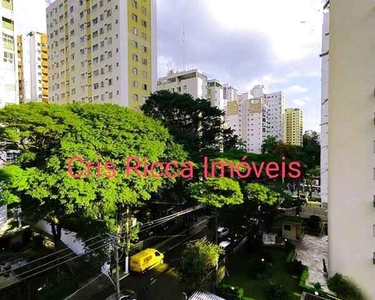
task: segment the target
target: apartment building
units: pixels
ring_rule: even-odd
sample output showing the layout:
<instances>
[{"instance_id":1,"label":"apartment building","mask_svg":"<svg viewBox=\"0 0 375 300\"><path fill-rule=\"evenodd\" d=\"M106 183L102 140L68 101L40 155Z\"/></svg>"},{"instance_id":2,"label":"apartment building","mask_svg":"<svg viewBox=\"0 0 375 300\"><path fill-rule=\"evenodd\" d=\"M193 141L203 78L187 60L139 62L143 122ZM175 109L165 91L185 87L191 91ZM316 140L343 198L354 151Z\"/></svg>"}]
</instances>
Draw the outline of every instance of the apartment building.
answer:
<instances>
[{"instance_id":1,"label":"apartment building","mask_svg":"<svg viewBox=\"0 0 375 300\"><path fill-rule=\"evenodd\" d=\"M41 102L48 103L48 65L47 34L36 32L31 32L25 36L17 36L18 50L18 66L19 88L19 95L20 103L35 102Z\"/></svg>"},{"instance_id":2,"label":"apartment building","mask_svg":"<svg viewBox=\"0 0 375 300\"><path fill-rule=\"evenodd\" d=\"M269 125L268 132L268 136L273 136L280 140L285 140L285 126L284 122L285 106L285 97L282 91L271 93L267 91L263 85L257 85L252 88L251 93L254 97L263 97L265 100L265 104L267 108L267 112Z\"/></svg>"},{"instance_id":3,"label":"apartment building","mask_svg":"<svg viewBox=\"0 0 375 300\"><path fill-rule=\"evenodd\" d=\"M375 275L375 92L375 67L375 63L373 29L375 28L375 18L374 1L370 0L355 1L347 0L331 0L329 6L329 69L328 104L329 108L328 155L328 194L329 208L328 212L329 232L329 262L328 269L331 276L337 272L347 276L357 283L365 293L368 299L375 299L375 287L373 279Z\"/></svg>"},{"instance_id":4,"label":"apartment building","mask_svg":"<svg viewBox=\"0 0 375 300\"><path fill-rule=\"evenodd\" d=\"M214 79L212 80L208 80L207 83L207 99L211 101L211 105L223 110L225 109L225 102L223 96L223 85L218 80Z\"/></svg>"},{"instance_id":5,"label":"apartment building","mask_svg":"<svg viewBox=\"0 0 375 300\"><path fill-rule=\"evenodd\" d=\"M17 42L17 38L15 32L13 0L1 0L0 9L0 15L2 19L2 24L1 29L2 39L0 43L0 54L2 57L2 62L0 65L0 108L9 103L12 104L19 104L18 91L18 79Z\"/></svg>"},{"instance_id":6,"label":"apartment building","mask_svg":"<svg viewBox=\"0 0 375 300\"><path fill-rule=\"evenodd\" d=\"M229 101L232 101L237 100L238 94L238 90L228 83L223 85L223 96L225 103Z\"/></svg>"},{"instance_id":7,"label":"apartment building","mask_svg":"<svg viewBox=\"0 0 375 300\"><path fill-rule=\"evenodd\" d=\"M156 90L156 0L131 0L127 1L117 0L57 0L47 7L47 26L49 58L49 102L54 103L67 103L76 101L98 103L112 103L136 109L142 105L152 91Z\"/></svg>"},{"instance_id":8,"label":"apartment building","mask_svg":"<svg viewBox=\"0 0 375 300\"><path fill-rule=\"evenodd\" d=\"M321 168L320 166L321 173L321 199L322 207L328 208L328 176L329 172L328 167L328 81L329 59L329 15L328 4L323 13L322 40L321 66L321 141Z\"/></svg>"},{"instance_id":9,"label":"apartment building","mask_svg":"<svg viewBox=\"0 0 375 300\"><path fill-rule=\"evenodd\" d=\"M297 108L287 108L285 111L286 136L285 140L286 144L298 146L302 146L303 144L303 113L301 109Z\"/></svg>"},{"instance_id":10,"label":"apartment building","mask_svg":"<svg viewBox=\"0 0 375 300\"><path fill-rule=\"evenodd\" d=\"M242 140L245 150L254 153L261 153L261 147L264 140L268 135L269 122L268 121L268 109L264 97L255 98L254 96L249 93L244 93L238 96L238 100L234 101L228 101L226 108L226 124L233 129L235 134Z\"/></svg>"},{"instance_id":11,"label":"apartment building","mask_svg":"<svg viewBox=\"0 0 375 300\"><path fill-rule=\"evenodd\" d=\"M207 77L203 72L198 69L194 69L187 71L179 71L171 70L167 76L159 78L157 84L157 90L166 90L183 94L186 93L190 94L195 99L199 98L208 99L208 93L207 84L208 80Z\"/></svg>"}]
</instances>

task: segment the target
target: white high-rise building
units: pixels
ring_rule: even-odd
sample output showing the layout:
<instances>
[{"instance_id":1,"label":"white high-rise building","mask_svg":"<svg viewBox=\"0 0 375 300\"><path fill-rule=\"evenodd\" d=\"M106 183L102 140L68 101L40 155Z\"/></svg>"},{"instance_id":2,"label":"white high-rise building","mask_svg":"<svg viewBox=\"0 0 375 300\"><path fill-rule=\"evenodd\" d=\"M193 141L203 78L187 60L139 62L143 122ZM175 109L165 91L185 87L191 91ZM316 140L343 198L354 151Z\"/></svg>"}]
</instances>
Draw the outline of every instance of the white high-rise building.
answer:
<instances>
[{"instance_id":1,"label":"white high-rise building","mask_svg":"<svg viewBox=\"0 0 375 300\"><path fill-rule=\"evenodd\" d=\"M284 122L285 118L285 98L284 93L280 91L281 92L270 93L265 89L264 85L255 85L251 91L251 94L255 97L264 97L266 106L268 111L267 112L269 125L268 130L268 136L273 136L280 140L285 141L285 126Z\"/></svg>"},{"instance_id":2,"label":"white high-rise building","mask_svg":"<svg viewBox=\"0 0 375 300\"><path fill-rule=\"evenodd\" d=\"M18 36L18 45L19 61L18 65L19 85L19 91L20 103L26 103L31 101L48 103L48 64L47 35L39 32L31 32L24 36Z\"/></svg>"},{"instance_id":3,"label":"white high-rise building","mask_svg":"<svg viewBox=\"0 0 375 300\"><path fill-rule=\"evenodd\" d=\"M223 110L225 109L225 104L223 96L223 86L218 80L212 79L214 80L208 80L207 85L207 92L208 100L210 100L212 106L215 106L220 109Z\"/></svg>"},{"instance_id":4,"label":"white high-rise building","mask_svg":"<svg viewBox=\"0 0 375 300\"><path fill-rule=\"evenodd\" d=\"M328 214L329 256L328 269L330 277L339 272L357 283L365 294L366 299L375 299L375 287L374 283L375 273L375 92L375 39L373 34L375 26L375 4L373 0L333 0L328 1L329 9L329 74L328 99L329 109L328 120L329 124L328 139L328 199L329 205Z\"/></svg>"},{"instance_id":5,"label":"white high-rise building","mask_svg":"<svg viewBox=\"0 0 375 300\"><path fill-rule=\"evenodd\" d=\"M7 104L19 104L18 87L18 73L17 66L18 68L17 53L17 37L15 33L14 12L13 0L2 0L0 7L0 14L2 18L2 25L1 29L2 39L0 43L1 58L0 71L0 108L3 107Z\"/></svg>"},{"instance_id":6,"label":"white high-rise building","mask_svg":"<svg viewBox=\"0 0 375 300\"><path fill-rule=\"evenodd\" d=\"M320 168L321 172L321 199L322 207L327 208L328 206L328 139L328 86L329 54L329 10L324 11L323 17L322 40L321 68L321 132L320 136L321 150L321 164Z\"/></svg>"},{"instance_id":7,"label":"white high-rise building","mask_svg":"<svg viewBox=\"0 0 375 300\"><path fill-rule=\"evenodd\" d=\"M173 70L169 72L167 76L159 78L157 84L157 90L166 90L183 94L186 93L190 94L195 99L199 98L203 99L207 99L208 95L207 82L207 76L201 71L197 69L187 71L177 72Z\"/></svg>"},{"instance_id":8,"label":"white high-rise building","mask_svg":"<svg viewBox=\"0 0 375 300\"><path fill-rule=\"evenodd\" d=\"M237 100L238 90L234 88L234 87L229 84L224 84L223 87L223 96L225 103L229 101Z\"/></svg>"},{"instance_id":9,"label":"white high-rise building","mask_svg":"<svg viewBox=\"0 0 375 300\"><path fill-rule=\"evenodd\" d=\"M244 93L238 96L238 100L232 101L228 101L226 112L226 124L234 130L234 134L238 135L244 144L245 150L254 153L261 153L261 147L265 138L268 136L268 128L269 124L268 119L268 110L265 99L264 97L254 97L249 93Z\"/></svg>"},{"instance_id":10,"label":"white high-rise building","mask_svg":"<svg viewBox=\"0 0 375 300\"><path fill-rule=\"evenodd\" d=\"M47 26L49 53L49 102L54 103L84 102L103 103L112 103L136 109L142 105L152 91L156 90L156 0L109 0L55 0L47 9Z\"/></svg>"}]
</instances>

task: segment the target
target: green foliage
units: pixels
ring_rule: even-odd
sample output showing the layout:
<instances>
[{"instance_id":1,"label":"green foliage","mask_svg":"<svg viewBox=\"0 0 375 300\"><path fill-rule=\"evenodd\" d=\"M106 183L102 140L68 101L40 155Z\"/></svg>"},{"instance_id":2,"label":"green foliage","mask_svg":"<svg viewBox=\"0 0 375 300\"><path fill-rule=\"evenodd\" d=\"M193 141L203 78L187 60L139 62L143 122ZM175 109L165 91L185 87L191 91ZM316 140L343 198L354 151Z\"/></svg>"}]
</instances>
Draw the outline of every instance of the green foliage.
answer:
<instances>
[{"instance_id":1,"label":"green foliage","mask_svg":"<svg viewBox=\"0 0 375 300\"><path fill-rule=\"evenodd\" d=\"M98 226L85 226L88 230L100 227L99 222L105 228L113 230L117 210L124 206L136 206L142 204L163 184L163 180L151 177L139 178L133 173L129 178L123 178L127 157L134 156L141 158L147 157L149 162L174 160L179 161L185 160L186 156L182 148L174 143L167 130L160 123L142 114L116 105L106 104L83 104L61 105L30 103L19 106L7 106L0 111L0 138L5 146L2 150L19 150L20 154L16 165L8 166L2 169L0 175L3 185L4 202L9 203L21 198L22 212L26 218L35 221L43 219L51 222L57 231L63 227L66 220L77 219L86 223L93 219ZM96 176L96 167L91 168L91 178L73 179L67 174L67 161L74 156L80 156L87 162L97 162L98 156L102 162L113 162L117 164L118 175L111 179ZM77 164L74 171L85 170L85 165Z\"/></svg>"},{"instance_id":2,"label":"green foliage","mask_svg":"<svg viewBox=\"0 0 375 300\"><path fill-rule=\"evenodd\" d=\"M190 186L191 196L196 199L200 203L205 204L216 208L220 208L226 205L235 205L243 203L243 195L241 191L240 186L238 182L232 179L223 177L224 178L209 178L205 181L196 183L192 183Z\"/></svg>"},{"instance_id":3,"label":"green foliage","mask_svg":"<svg viewBox=\"0 0 375 300\"><path fill-rule=\"evenodd\" d=\"M174 93L164 90L151 94L149 98L141 108L145 115L150 116L161 121L164 126L167 127L176 142L184 146L184 149L190 154L190 158L196 162L201 162L202 157L209 156L223 148L226 151L234 148L238 143L237 136L234 135L232 129L224 129L223 122L224 112L211 105L210 101L203 99L195 99L189 94L184 94Z\"/></svg>"},{"instance_id":4,"label":"green foliage","mask_svg":"<svg viewBox=\"0 0 375 300\"><path fill-rule=\"evenodd\" d=\"M314 285L314 288L318 290L322 289L321 288L321 284L318 282L317 281Z\"/></svg>"},{"instance_id":5,"label":"green foliage","mask_svg":"<svg viewBox=\"0 0 375 300\"><path fill-rule=\"evenodd\" d=\"M277 203L279 198L279 194L266 186L258 183L250 183L245 186L245 191L246 195L250 200L257 201L263 204L270 205Z\"/></svg>"},{"instance_id":6,"label":"green foliage","mask_svg":"<svg viewBox=\"0 0 375 300\"><path fill-rule=\"evenodd\" d=\"M294 259L289 263L288 267L288 271L292 274L297 276L301 276L301 275L305 269L305 267L302 263L301 261Z\"/></svg>"},{"instance_id":7,"label":"green foliage","mask_svg":"<svg viewBox=\"0 0 375 300\"><path fill-rule=\"evenodd\" d=\"M318 216L311 215L306 221L306 223L309 229L313 230L318 231L321 229L321 218Z\"/></svg>"},{"instance_id":8,"label":"green foliage","mask_svg":"<svg viewBox=\"0 0 375 300\"><path fill-rule=\"evenodd\" d=\"M315 167L316 166L320 166L320 150L321 152L320 144L320 140L319 136L317 132L314 131L310 133L306 132L303 136L303 145L304 151L309 159L308 164L307 164L309 169L311 169Z\"/></svg>"},{"instance_id":9,"label":"green foliage","mask_svg":"<svg viewBox=\"0 0 375 300\"><path fill-rule=\"evenodd\" d=\"M305 268L302 273L300 279L300 286L305 286L309 275L308 267L305 267Z\"/></svg>"},{"instance_id":10,"label":"green foliage","mask_svg":"<svg viewBox=\"0 0 375 300\"><path fill-rule=\"evenodd\" d=\"M183 252L181 257L179 266L177 268L181 280L186 286L189 291L193 291L198 290L201 285L202 287L203 280L206 279L208 273L215 267L218 262L220 254L224 251L218 246L211 243L206 243L201 241L197 241L188 244L186 248Z\"/></svg>"},{"instance_id":11,"label":"green foliage","mask_svg":"<svg viewBox=\"0 0 375 300\"><path fill-rule=\"evenodd\" d=\"M364 299L364 297L359 287L353 282L348 278L338 273L337 273L327 281L328 286L330 290L336 293L338 297L344 300L360 300Z\"/></svg>"},{"instance_id":12,"label":"green foliage","mask_svg":"<svg viewBox=\"0 0 375 300\"><path fill-rule=\"evenodd\" d=\"M278 137L272 136L268 136L263 142L262 147L261 145L261 150L262 154L268 153L266 154L272 153L275 151L279 142L277 138Z\"/></svg>"},{"instance_id":13,"label":"green foliage","mask_svg":"<svg viewBox=\"0 0 375 300\"><path fill-rule=\"evenodd\" d=\"M266 289L267 295L267 299L272 300L287 300L288 298L288 294L284 286L279 283L278 283L271 281L267 287Z\"/></svg>"},{"instance_id":14,"label":"green foliage","mask_svg":"<svg viewBox=\"0 0 375 300\"><path fill-rule=\"evenodd\" d=\"M244 289L239 287L236 287L225 284L223 284L217 288L216 293L218 296L222 297L227 300L242 300L244 295Z\"/></svg>"},{"instance_id":15,"label":"green foliage","mask_svg":"<svg viewBox=\"0 0 375 300\"><path fill-rule=\"evenodd\" d=\"M296 255L296 251L294 249L290 250L290 251L287 257L286 262L291 263L294 259Z\"/></svg>"}]
</instances>

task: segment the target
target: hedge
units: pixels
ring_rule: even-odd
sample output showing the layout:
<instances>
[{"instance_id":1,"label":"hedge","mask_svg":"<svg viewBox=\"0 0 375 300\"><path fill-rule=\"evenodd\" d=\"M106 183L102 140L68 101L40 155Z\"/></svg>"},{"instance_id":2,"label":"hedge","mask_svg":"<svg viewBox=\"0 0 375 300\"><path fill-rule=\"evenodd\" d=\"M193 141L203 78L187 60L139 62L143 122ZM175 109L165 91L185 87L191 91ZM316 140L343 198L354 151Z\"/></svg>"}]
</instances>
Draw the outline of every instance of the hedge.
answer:
<instances>
[{"instance_id":1,"label":"hedge","mask_svg":"<svg viewBox=\"0 0 375 300\"><path fill-rule=\"evenodd\" d=\"M301 290L313 294L316 292L318 292L320 296L326 297L327 299L328 300L334 300L338 299L338 298L331 294L325 292L319 289L315 289L314 287L308 286L307 287L306 283L309 273L307 265L302 273L300 279L299 286Z\"/></svg>"},{"instance_id":2,"label":"hedge","mask_svg":"<svg viewBox=\"0 0 375 300\"><path fill-rule=\"evenodd\" d=\"M289 263L293 261L295 259L296 255L296 251L294 249L290 251L287 257L286 262Z\"/></svg>"}]
</instances>

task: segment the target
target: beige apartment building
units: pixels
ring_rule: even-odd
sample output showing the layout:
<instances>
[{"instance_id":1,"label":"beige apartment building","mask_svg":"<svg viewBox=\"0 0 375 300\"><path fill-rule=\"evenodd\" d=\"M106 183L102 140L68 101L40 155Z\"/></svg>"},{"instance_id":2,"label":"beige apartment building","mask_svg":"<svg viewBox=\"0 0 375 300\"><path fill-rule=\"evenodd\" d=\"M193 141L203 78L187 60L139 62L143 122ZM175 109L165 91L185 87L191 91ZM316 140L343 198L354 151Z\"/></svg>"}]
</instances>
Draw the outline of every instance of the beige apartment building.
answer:
<instances>
[{"instance_id":1,"label":"beige apartment building","mask_svg":"<svg viewBox=\"0 0 375 300\"><path fill-rule=\"evenodd\" d=\"M285 137L286 135L285 140L286 144L298 146L302 146L303 144L303 113L301 109L297 108L287 108L285 111L285 133L286 131Z\"/></svg>"},{"instance_id":2,"label":"beige apartment building","mask_svg":"<svg viewBox=\"0 0 375 300\"><path fill-rule=\"evenodd\" d=\"M54 103L85 102L100 103L112 103L132 108L137 109L143 104L151 92L156 90L156 0L89 0L55 0L47 9L47 25L49 56L49 102Z\"/></svg>"},{"instance_id":3,"label":"beige apartment building","mask_svg":"<svg viewBox=\"0 0 375 300\"><path fill-rule=\"evenodd\" d=\"M330 0L329 43L329 67L328 108L329 112L328 151L328 188L329 208L328 212L329 230L329 274L333 275L337 272L349 277L359 285L370 300L375 299L375 286L374 282L375 274L375 37L374 33L375 23L375 4L373 0Z\"/></svg>"}]
</instances>

